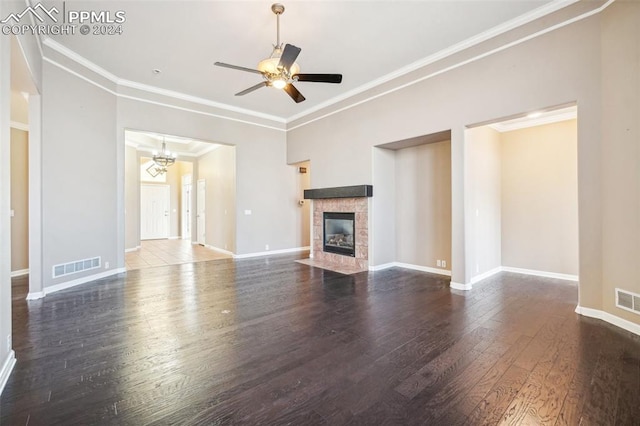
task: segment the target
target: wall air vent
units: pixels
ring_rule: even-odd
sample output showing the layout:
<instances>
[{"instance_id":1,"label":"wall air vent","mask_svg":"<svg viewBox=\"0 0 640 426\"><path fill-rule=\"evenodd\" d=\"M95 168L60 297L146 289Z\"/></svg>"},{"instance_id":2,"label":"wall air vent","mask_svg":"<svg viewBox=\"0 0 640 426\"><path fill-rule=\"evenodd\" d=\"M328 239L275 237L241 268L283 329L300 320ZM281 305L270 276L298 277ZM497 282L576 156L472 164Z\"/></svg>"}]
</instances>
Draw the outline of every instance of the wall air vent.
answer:
<instances>
[{"instance_id":1,"label":"wall air vent","mask_svg":"<svg viewBox=\"0 0 640 426\"><path fill-rule=\"evenodd\" d=\"M72 274L88 270L100 268L101 266L101 257L95 257L93 258L80 260L63 264L54 265L52 268L52 274L53 278L55 278Z\"/></svg>"},{"instance_id":2,"label":"wall air vent","mask_svg":"<svg viewBox=\"0 0 640 426\"><path fill-rule=\"evenodd\" d=\"M633 312L640 315L640 294L638 294L617 288L615 289L616 295L616 306L623 309Z\"/></svg>"}]
</instances>

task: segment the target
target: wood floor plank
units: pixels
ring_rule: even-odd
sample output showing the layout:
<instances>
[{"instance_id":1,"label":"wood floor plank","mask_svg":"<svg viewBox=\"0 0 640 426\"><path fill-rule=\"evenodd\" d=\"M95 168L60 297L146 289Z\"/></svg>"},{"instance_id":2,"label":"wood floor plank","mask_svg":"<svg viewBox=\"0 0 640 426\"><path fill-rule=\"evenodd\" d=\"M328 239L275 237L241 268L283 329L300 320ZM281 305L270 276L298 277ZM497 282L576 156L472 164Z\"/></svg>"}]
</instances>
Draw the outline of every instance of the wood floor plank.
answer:
<instances>
[{"instance_id":1,"label":"wood floor plank","mask_svg":"<svg viewBox=\"0 0 640 426\"><path fill-rule=\"evenodd\" d=\"M628 424L638 418L640 376L640 338L601 322L574 314L578 288L567 281L502 273L480 283L469 292L450 290L446 277L398 268L347 276L297 263L299 254L240 260L224 259L136 270L47 295L44 299L27 302L28 276L15 278L12 284L13 340L18 362L0 398L0 425L69 424L131 425L150 424L222 424L387 425L532 423L551 424Z\"/></svg>"}]
</instances>

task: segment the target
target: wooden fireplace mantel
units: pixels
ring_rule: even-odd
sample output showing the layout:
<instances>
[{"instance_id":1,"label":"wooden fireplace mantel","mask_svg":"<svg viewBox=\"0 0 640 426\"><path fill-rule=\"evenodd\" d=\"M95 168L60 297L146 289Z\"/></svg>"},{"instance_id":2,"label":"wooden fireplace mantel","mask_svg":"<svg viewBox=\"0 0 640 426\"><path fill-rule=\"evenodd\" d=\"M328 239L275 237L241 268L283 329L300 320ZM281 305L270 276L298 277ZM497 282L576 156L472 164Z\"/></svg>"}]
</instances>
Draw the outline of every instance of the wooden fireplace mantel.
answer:
<instances>
[{"instance_id":1,"label":"wooden fireplace mantel","mask_svg":"<svg viewBox=\"0 0 640 426\"><path fill-rule=\"evenodd\" d=\"M354 186L349 186L328 188L312 189L304 190L304 199L320 199L343 198L373 197L372 185L356 185Z\"/></svg>"}]
</instances>

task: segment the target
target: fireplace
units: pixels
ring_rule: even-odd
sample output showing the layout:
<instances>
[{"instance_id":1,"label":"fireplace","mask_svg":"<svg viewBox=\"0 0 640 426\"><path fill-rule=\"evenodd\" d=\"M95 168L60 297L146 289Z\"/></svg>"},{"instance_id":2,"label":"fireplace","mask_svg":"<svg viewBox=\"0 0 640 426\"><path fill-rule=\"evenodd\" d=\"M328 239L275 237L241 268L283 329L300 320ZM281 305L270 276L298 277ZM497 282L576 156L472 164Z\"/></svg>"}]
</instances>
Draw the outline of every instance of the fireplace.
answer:
<instances>
[{"instance_id":1,"label":"fireplace","mask_svg":"<svg viewBox=\"0 0 640 426\"><path fill-rule=\"evenodd\" d=\"M355 217L355 213L335 212L323 212L323 250L327 252L339 254L347 256L355 257Z\"/></svg>"}]
</instances>

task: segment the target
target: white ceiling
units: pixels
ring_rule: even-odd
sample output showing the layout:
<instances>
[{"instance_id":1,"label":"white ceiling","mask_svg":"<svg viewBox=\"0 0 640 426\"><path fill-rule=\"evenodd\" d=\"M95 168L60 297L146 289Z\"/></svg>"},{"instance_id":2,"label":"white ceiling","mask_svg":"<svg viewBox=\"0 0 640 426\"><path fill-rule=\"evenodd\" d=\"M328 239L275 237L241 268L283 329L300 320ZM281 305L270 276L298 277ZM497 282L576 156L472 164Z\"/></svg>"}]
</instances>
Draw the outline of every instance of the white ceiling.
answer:
<instances>
[{"instance_id":1,"label":"white ceiling","mask_svg":"<svg viewBox=\"0 0 640 426\"><path fill-rule=\"evenodd\" d=\"M260 75L212 66L218 61L254 68L260 60L270 55L276 36L276 19L270 8L272 1L66 1L66 10L123 10L126 14L122 35L53 35L53 40L121 79L177 92L234 107L288 119L366 87L466 41L480 39L493 32L525 22L530 16L538 16L573 2L544 0L458 1L283 1L287 11L280 17L282 42L294 44L303 49L297 61L304 73L343 73L343 84L299 83L295 85L308 100L297 105L284 93L272 88L264 88L239 98L234 94L261 81ZM44 1L45 6L62 8L62 1ZM154 74L152 69L161 69L161 74Z\"/></svg>"}]
</instances>

